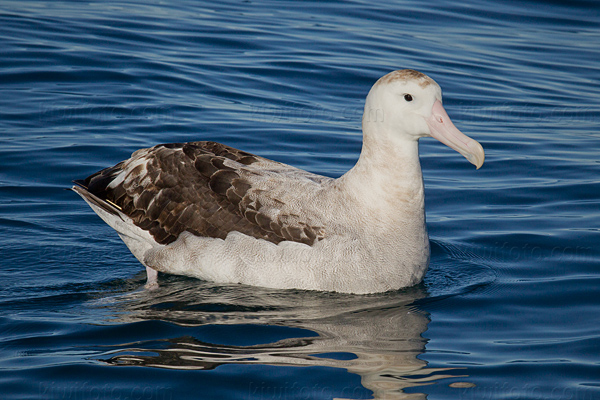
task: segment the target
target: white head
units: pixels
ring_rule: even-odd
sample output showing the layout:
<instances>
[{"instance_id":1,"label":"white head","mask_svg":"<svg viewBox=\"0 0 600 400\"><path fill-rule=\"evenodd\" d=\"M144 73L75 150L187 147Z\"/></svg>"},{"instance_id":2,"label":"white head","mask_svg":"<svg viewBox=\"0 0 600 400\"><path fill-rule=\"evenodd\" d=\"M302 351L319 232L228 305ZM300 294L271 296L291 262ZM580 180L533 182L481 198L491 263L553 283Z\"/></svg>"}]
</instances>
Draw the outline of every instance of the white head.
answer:
<instances>
[{"instance_id":1,"label":"white head","mask_svg":"<svg viewBox=\"0 0 600 400\"><path fill-rule=\"evenodd\" d=\"M404 141L416 141L420 138L430 136L435 138L457 151L465 157L478 168L484 163L484 152L482 146L476 141L466 136L456 128L448 116L442 105L442 94L439 85L429 77L419 72L412 70L398 70L385 75L375 83L367 96L363 118L363 130L366 135L375 135L382 140L397 143Z\"/></svg>"}]
</instances>

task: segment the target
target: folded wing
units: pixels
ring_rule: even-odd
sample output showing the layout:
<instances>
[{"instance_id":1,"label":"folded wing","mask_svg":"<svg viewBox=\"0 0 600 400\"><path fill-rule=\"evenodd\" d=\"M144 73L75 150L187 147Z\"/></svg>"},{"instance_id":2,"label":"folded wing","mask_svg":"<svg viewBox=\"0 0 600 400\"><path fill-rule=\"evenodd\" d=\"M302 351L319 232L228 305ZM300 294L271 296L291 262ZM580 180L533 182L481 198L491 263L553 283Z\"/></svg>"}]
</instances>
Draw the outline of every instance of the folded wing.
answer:
<instances>
[{"instance_id":1,"label":"folded wing","mask_svg":"<svg viewBox=\"0 0 600 400\"><path fill-rule=\"evenodd\" d=\"M130 218L135 225L149 232L159 244L168 244L176 240L182 232L187 231L198 236L224 239L229 232L236 231L260 239L276 243L287 240L311 245L325 235L324 228L310 222L310 218L294 213L283 195L278 197L266 189L265 185L279 187L295 180L302 180L304 184L319 184L319 178L306 178L310 174L286 165L244 152L216 142L192 142L157 145L151 148L136 151L131 158L112 167L100 171L75 183L84 189L83 195L107 211L117 215L123 214Z\"/></svg>"}]
</instances>

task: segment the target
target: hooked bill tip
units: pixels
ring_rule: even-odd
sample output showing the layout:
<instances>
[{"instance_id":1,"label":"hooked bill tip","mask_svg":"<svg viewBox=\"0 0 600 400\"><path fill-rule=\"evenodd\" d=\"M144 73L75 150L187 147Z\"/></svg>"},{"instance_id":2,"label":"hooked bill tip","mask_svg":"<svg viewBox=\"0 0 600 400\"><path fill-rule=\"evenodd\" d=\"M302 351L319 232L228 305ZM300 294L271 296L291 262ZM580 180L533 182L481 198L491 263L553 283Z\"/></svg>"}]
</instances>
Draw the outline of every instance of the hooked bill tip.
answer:
<instances>
[{"instance_id":1,"label":"hooked bill tip","mask_svg":"<svg viewBox=\"0 0 600 400\"><path fill-rule=\"evenodd\" d=\"M476 169L480 169L484 163L485 159L485 153L483 148L479 142L474 140L469 144L473 147L469 153L467 153L467 158L469 162L476 166Z\"/></svg>"}]
</instances>

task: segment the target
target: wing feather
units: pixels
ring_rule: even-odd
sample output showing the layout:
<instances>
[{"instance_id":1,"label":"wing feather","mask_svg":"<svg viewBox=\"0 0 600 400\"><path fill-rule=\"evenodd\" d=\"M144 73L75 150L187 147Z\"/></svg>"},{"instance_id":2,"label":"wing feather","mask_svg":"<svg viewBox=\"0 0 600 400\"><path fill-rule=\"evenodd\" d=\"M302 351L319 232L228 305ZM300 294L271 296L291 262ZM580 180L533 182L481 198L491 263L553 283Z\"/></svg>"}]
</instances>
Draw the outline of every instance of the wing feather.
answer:
<instances>
[{"instance_id":1,"label":"wing feather","mask_svg":"<svg viewBox=\"0 0 600 400\"><path fill-rule=\"evenodd\" d=\"M164 144L136 151L130 159L96 173L83 180L74 182L112 207L102 207L112 211L114 206L131 218L138 227L148 231L158 243L165 244L173 242L185 230L197 235L224 239L230 231L237 231L253 237L276 243L287 240L311 245L324 236L324 228L315 224L311 224L296 214L283 212L286 203L276 198L269 198L269 194L256 186L249 177L260 177L263 172L271 179L273 174L296 171L293 167L250 154L216 142L193 142Z\"/></svg>"}]
</instances>

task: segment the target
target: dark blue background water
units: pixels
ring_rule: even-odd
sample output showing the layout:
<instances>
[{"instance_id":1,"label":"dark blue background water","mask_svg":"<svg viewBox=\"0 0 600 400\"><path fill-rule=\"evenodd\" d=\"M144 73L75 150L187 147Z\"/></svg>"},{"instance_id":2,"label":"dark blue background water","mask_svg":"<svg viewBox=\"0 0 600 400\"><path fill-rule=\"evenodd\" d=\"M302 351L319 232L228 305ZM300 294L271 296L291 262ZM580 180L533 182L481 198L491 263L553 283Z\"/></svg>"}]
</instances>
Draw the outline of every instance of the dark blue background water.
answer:
<instances>
[{"instance_id":1,"label":"dark blue background water","mask_svg":"<svg viewBox=\"0 0 600 400\"><path fill-rule=\"evenodd\" d=\"M594 1L398 1L376 4L366 1L275 1L169 2L127 0L120 2L0 1L0 392L3 399L323 399L333 398L526 399L600 399L600 6ZM478 172L458 154L430 138L420 143L432 248L431 268L422 285L393 293L357 296L219 285L175 276L162 276L160 290L145 292L143 269L117 237L68 187L71 182L128 157L133 150L168 141L215 140L325 175L338 176L351 167L359 155L361 106L370 87L381 75L398 68L414 68L434 77L443 88L445 105L458 128L483 143L487 162Z\"/></svg>"}]
</instances>

